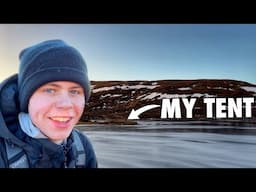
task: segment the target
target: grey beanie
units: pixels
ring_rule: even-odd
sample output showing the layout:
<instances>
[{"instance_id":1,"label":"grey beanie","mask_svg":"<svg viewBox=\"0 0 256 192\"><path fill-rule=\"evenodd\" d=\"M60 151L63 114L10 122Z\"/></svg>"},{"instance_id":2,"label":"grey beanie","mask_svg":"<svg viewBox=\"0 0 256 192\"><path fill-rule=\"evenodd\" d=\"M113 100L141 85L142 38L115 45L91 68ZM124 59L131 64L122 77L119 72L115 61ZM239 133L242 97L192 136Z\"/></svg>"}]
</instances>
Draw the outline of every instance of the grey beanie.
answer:
<instances>
[{"instance_id":1,"label":"grey beanie","mask_svg":"<svg viewBox=\"0 0 256 192\"><path fill-rule=\"evenodd\" d=\"M90 82L88 78L87 69L86 63L80 53L75 48L70 46L62 40L48 40L32 46L22 50L19 56L20 62L18 78L19 99L20 103L20 110L23 112L28 112L28 103L30 98L36 89L45 84L49 82L56 81L71 81L79 84L83 87L85 95L85 101L88 101L90 94Z\"/></svg>"}]
</instances>

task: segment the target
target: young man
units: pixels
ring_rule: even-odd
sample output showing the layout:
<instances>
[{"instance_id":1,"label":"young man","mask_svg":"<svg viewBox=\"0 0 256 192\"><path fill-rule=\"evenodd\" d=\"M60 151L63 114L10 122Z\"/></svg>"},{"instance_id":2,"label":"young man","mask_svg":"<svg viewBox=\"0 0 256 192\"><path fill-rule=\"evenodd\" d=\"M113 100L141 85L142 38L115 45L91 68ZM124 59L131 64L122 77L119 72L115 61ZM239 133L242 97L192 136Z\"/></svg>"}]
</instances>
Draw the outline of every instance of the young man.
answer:
<instances>
[{"instance_id":1,"label":"young man","mask_svg":"<svg viewBox=\"0 0 256 192\"><path fill-rule=\"evenodd\" d=\"M12 76L1 83L0 88L0 167L3 168L9 167L14 168L75 168L79 167L90 168L97 168L97 162L94 150L88 138L84 134L73 128L79 120L84 110L85 102L87 102L90 96L90 83L87 73L87 67L85 62L81 55L77 50L61 40L50 40L36 44L21 51L20 56L20 60L19 73Z\"/></svg>"}]
</instances>

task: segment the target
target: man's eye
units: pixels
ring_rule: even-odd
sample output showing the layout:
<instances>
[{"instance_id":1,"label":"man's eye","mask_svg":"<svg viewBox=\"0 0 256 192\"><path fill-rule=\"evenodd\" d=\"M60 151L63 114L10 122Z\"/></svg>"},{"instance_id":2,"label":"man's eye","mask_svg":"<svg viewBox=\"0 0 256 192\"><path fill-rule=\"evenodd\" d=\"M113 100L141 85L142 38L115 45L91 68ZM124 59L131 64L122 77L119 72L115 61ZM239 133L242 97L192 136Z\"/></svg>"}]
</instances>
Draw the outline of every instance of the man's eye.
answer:
<instances>
[{"instance_id":1,"label":"man's eye","mask_svg":"<svg viewBox=\"0 0 256 192\"><path fill-rule=\"evenodd\" d=\"M79 95L80 93L80 91L76 90L70 90L70 93L74 95Z\"/></svg>"},{"instance_id":2,"label":"man's eye","mask_svg":"<svg viewBox=\"0 0 256 192\"><path fill-rule=\"evenodd\" d=\"M46 88L44 91L44 92L49 93L55 93L55 90L50 88Z\"/></svg>"}]
</instances>

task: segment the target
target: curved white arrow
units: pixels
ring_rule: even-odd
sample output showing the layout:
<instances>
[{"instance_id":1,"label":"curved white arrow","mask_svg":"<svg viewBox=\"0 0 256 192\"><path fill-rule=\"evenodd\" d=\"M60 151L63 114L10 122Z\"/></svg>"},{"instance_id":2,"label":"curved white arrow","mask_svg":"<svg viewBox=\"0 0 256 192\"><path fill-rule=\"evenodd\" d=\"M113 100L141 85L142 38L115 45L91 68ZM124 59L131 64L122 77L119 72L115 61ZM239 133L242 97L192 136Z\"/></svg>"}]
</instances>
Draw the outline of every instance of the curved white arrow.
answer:
<instances>
[{"instance_id":1,"label":"curved white arrow","mask_svg":"<svg viewBox=\"0 0 256 192\"><path fill-rule=\"evenodd\" d=\"M148 110L158 107L160 107L160 105L147 105L143 107L142 107L137 110L132 109L131 113L129 114L128 119L139 119L139 118L138 116L142 113Z\"/></svg>"}]
</instances>

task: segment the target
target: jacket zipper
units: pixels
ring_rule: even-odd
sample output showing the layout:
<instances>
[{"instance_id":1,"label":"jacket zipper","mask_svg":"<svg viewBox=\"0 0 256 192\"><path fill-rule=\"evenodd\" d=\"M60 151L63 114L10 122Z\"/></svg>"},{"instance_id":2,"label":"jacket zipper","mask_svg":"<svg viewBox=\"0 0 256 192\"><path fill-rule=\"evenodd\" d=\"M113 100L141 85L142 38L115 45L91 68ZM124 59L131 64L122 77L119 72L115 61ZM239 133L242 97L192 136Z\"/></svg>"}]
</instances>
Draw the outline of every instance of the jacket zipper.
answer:
<instances>
[{"instance_id":1,"label":"jacket zipper","mask_svg":"<svg viewBox=\"0 0 256 192\"><path fill-rule=\"evenodd\" d=\"M66 148L65 144L62 144L63 151L64 155L64 168L67 168L67 146Z\"/></svg>"}]
</instances>

